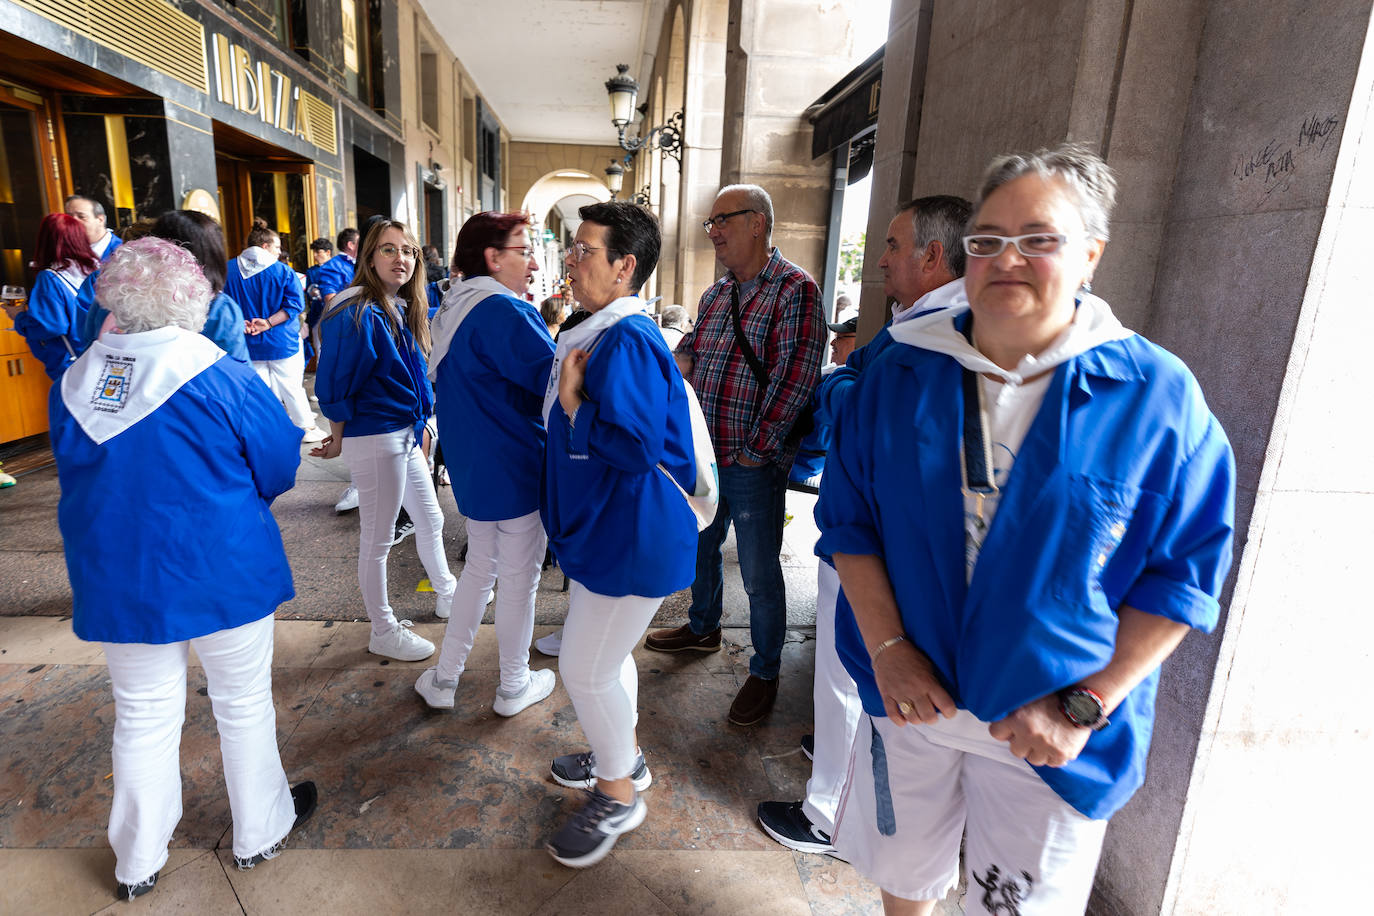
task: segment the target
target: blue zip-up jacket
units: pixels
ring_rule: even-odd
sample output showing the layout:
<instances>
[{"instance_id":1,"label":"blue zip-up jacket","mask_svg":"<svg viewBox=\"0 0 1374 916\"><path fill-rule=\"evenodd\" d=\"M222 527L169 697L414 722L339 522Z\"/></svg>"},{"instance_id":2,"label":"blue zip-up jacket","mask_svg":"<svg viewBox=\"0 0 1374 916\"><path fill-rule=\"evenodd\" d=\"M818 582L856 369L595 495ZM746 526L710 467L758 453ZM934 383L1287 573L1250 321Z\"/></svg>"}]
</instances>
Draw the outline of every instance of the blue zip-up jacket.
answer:
<instances>
[{"instance_id":1,"label":"blue zip-up jacket","mask_svg":"<svg viewBox=\"0 0 1374 916\"><path fill-rule=\"evenodd\" d=\"M1137 335L1098 345L1058 366L1020 450L969 583L966 578L960 463L962 411L959 364L950 356L911 346L892 346L866 367L839 418L816 514L822 534L816 552L883 556L908 638L929 657L958 705L988 723L1105 668L1114 651L1120 604L1209 631L1219 618L1218 595L1231 562L1235 470L1231 448L1192 375L1177 358ZM1062 768L1036 767L1038 774L1067 802L1089 818L1109 818L1142 783L1153 724L1157 669L1125 697L1105 730L1092 734L1079 758ZM837 607L837 648L871 716L886 715L865 648L847 599Z\"/></svg>"},{"instance_id":2,"label":"blue zip-up jacket","mask_svg":"<svg viewBox=\"0 0 1374 916\"><path fill-rule=\"evenodd\" d=\"M398 340L385 314L374 302L355 299L342 303L336 299L321 322L321 351L317 365L316 390L321 411L331 421L346 423L345 437L390 433L410 426L419 441L425 420L433 413L433 393L426 375L426 364L409 329L402 322Z\"/></svg>"},{"instance_id":3,"label":"blue zip-up jacket","mask_svg":"<svg viewBox=\"0 0 1374 916\"><path fill-rule=\"evenodd\" d=\"M584 387L587 397L572 422L556 401L550 412L541 512L553 552L567 575L595 593L610 596L662 597L689 586L695 577L697 523L683 495L657 466L660 462L686 490L694 487L696 471L685 384L655 322L641 314L620 319L597 339L587 364Z\"/></svg>"},{"instance_id":4,"label":"blue zip-up jacket","mask_svg":"<svg viewBox=\"0 0 1374 916\"><path fill-rule=\"evenodd\" d=\"M352 286L356 267L355 261L341 253L335 255L319 267L314 280L318 284L322 298L334 295Z\"/></svg>"},{"instance_id":5,"label":"blue zip-up jacket","mask_svg":"<svg viewBox=\"0 0 1374 916\"><path fill-rule=\"evenodd\" d=\"M232 298L220 292L210 301L206 322L200 333L215 343L231 357L242 362L248 362L249 358L244 331L245 321L241 309ZM78 292L78 308L86 309L81 332L82 346L78 353L84 352L99 336L100 330L110 312L95 301L95 285L101 271L97 270L88 276Z\"/></svg>"},{"instance_id":6,"label":"blue zip-up jacket","mask_svg":"<svg viewBox=\"0 0 1374 916\"><path fill-rule=\"evenodd\" d=\"M245 339L250 360L265 361L287 358L300 350L299 316L305 306L303 290L294 270L284 262L277 261L256 270L244 263L248 252L227 262L225 293L238 303L246 319L265 318L284 310L288 319L260 334ZM252 252L262 249L248 249Z\"/></svg>"},{"instance_id":7,"label":"blue zip-up jacket","mask_svg":"<svg viewBox=\"0 0 1374 916\"><path fill-rule=\"evenodd\" d=\"M291 572L270 503L294 485L301 437L275 397L246 363L222 357L185 383L149 415L125 431L98 445L81 427L63 400L60 382L52 387L49 405L52 447L57 464L61 492L58 514L73 594L73 629L79 638L90 641L161 644L186 640L261 619L294 596ZM81 360L104 358L99 347Z\"/></svg>"},{"instance_id":8,"label":"blue zip-up jacket","mask_svg":"<svg viewBox=\"0 0 1374 916\"><path fill-rule=\"evenodd\" d=\"M45 269L38 272L25 309L16 316L13 322L14 329L24 337L35 357L41 361L49 378L57 380L66 368L83 349L81 331L84 317L77 300L78 285L73 285L68 278L51 269Z\"/></svg>"},{"instance_id":9,"label":"blue zip-up jacket","mask_svg":"<svg viewBox=\"0 0 1374 916\"><path fill-rule=\"evenodd\" d=\"M461 284L449 294L455 298L478 297L453 334L435 369L436 419L456 504L466 517L483 522L517 518L537 510L545 442L542 403L553 361L554 345L537 310L531 304L510 294L493 293Z\"/></svg>"}]
</instances>

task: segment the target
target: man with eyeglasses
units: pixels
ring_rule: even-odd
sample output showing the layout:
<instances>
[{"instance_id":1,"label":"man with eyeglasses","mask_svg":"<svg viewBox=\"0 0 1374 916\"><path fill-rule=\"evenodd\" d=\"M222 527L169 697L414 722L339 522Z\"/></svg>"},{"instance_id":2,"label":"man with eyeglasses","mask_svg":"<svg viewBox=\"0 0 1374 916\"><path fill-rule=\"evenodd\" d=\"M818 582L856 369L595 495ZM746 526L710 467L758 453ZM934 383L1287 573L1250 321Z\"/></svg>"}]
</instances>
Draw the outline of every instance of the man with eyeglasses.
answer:
<instances>
[{"instance_id":1,"label":"man with eyeglasses","mask_svg":"<svg viewBox=\"0 0 1374 916\"><path fill-rule=\"evenodd\" d=\"M818 384L827 331L816 283L805 271L787 261L770 243L774 217L770 195L757 185L730 185L720 191L704 227L727 273L700 297L696 329L685 335L674 352L699 398L712 435L719 464L721 499L715 521L700 534L688 624L650 634L645 646L658 652L715 651L720 649L723 588L722 546L733 519L743 582L749 598L753 654L748 678L730 707L729 722L743 726L755 724L770 712L776 698L786 620L786 602L780 561L787 477L800 437L788 437Z\"/></svg>"}]
</instances>

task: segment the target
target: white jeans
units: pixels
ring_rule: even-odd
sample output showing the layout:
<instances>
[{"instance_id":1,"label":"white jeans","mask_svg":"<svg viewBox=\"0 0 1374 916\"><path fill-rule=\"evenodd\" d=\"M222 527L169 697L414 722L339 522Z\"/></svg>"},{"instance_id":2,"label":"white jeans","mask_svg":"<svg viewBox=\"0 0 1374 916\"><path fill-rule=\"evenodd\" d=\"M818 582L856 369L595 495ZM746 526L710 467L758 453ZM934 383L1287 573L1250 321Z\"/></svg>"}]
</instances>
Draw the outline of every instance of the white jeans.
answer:
<instances>
[{"instance_id":1,"label":"white jeans","mask_svg":"<svg viewBox=\"0 0 1374 916\"><path fill-rule=\"evenodd\" d=\"M837 654L835 639L835 612L840 584L838 575L832 567L823 562L819 564L815 662L813 689L814 721L814 759L802 811L812 823L828 834L833 834L836 811L844 786L854 739L862 713L862 703L856 686Z\"/></svg>"},{"instance_id":2,"label":"white jeans","mask_svg":"<svg viewBox=\"0 0 1374 916\"><path fill-rule=\"evenodd\" d=\"M116 857L116 879L124 884L146 880L166 864L168 843L182 814L179 746L185 714L188 646L193 646L204 668L220 739L224 777L233 818L233 853L244 858L259 854L286 836L294 822L294 806L277 747L271 680L274 618L271 614L257 621L190 640L163 645L103 643L117 712L113 738L113 801L108 836Z\"/></svg>"},{"instance_id":3,"label":"white jeans","mask_svg":"<svg viewBox=\"0 0 1374 916\"><path fill-rule=\"evenodd\" d=\"M282 401L293 424L303 429L310 429L316 425L316 419L304 389L303 378L305 362L303 348L299 348L295 354L277 360L254 360L251 364L258 375L275 395Z\"/></svg>"},{"instance_id":4,"label":"white jeans","mask_svg":"<svg viewBox=\"0 0 1374 916\"><path fill-rule=\"evenodd\" d=\"M437 605L441 607L451 603L457 583L448 566L442 542L443 518L431 480L426 459L416 443L412 428L408 428L389 433L343 438L341 454L351 472L352 482L358 491L360 521L359 584L374 636L383 636L398 626L388 600L386 563L400 506L404 505L414 523L417 553L437 595Z\"/></svg>"},{"instance_id":5,"label":"white jeans","mask_svg":"<svg viewBox=\"0 0 1374 916\"><path fill-rule=\"evenodd\" d=\"M501 670L499 691L510 698L524 691L529 679L529 648L533 630L535 602L547 540L538 510L516 518L498 521L467 520L468 545L466 559L453 602L452 616L447 626L437 666L436 680L447 684L457 680L463 672L485 610L487 599L495 583L501 582L493 607Z\"/></svg>"},{"instance_id":6,"label":"white jeans","mask_svg":"<svg viewBox=\"0 0 1374 916\"><path fill-rule=\"evenodd\" d=\"M598 776L609 780L630 776L635 760L635 729L637 722L637 671L632 653L664 599L635 596L611 597L594 593L575 581L571 582L569 606L559 657L559 669L581 726L595 756Z\"/></svg>"}]
</instances>

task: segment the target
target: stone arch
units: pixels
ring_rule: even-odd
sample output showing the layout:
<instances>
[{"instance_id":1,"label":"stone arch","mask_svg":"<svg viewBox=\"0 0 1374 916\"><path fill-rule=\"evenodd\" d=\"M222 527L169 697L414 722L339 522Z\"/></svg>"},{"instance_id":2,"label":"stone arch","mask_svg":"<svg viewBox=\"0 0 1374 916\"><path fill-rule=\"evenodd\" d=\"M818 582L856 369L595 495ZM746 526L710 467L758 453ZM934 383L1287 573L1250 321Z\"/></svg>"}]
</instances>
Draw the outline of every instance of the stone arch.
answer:
<instances>
[{"instance_id":1,"label":"stone arch","mask_svg":"<svg viewBox=\"0 0 1374 916\"><path fill-rule=\"evenodd\" d=\"M609 200L610 194L604 183L583 170L568 168L547 173L534 182L524 196L520 209L529 214L532 222L530 233L539 252L540 270L536 273L531 289L538 301L551 294L557 286L563 272L559 249L564 240L555 230L552 238L545 238L545 230L551 228L551 224L563 224L562 213L575 213L577 206L595 201L599 202ZM574 201L563 207L559 220L550 220L550 216L560 205Z\"/></svg>"}]
</instances>

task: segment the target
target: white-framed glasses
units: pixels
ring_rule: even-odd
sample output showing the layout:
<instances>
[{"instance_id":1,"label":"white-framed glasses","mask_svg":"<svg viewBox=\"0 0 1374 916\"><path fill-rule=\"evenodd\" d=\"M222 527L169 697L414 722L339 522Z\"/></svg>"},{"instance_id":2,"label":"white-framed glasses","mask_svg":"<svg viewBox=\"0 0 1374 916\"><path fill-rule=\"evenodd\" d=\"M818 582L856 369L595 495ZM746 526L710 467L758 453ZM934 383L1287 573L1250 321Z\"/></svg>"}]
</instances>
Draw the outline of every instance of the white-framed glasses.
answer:
<instances>
[{"instance_id":1,"label":"white-framed glasses","mask_svg":"<svg viewBox=\"0 0 1374 916\"><path fill-rule=\"evenodd\" d=\"M1012 244L1021 255L1030 258L1046 257L1057 253L1069 240L1069 236L1062 233L1031 233L1012 237L989 234L977 234L964 236L962 240L965 252L971 257L986 258L995 257L1001 254L1008 243Z\"/></svg>"},{"instance_id":2,"label":"white-framed glasses","mask_svg":"<svg viewBox=\"0 0 1374 916\"><path fill-rule=\"evenodd\" d=\"M563 252L564 259L570 258L576 263L580 263L586 259L590 253L594 251L613 250L606 247L599 247L589 246L581 241L577 241Z\"/></svg>"},{"instance_id":3,"label":"white-framed glasses","mask_svg":"<svg viewBox=\"0 0 1374 916\"><path fill-rule=\"evenodd\" d=\"M377 246L377 252L382 256L389 259L394 259L399 255L414 261L420 258L421 252L417 249L407 245L399 246L388 243Z\"/></svg>"}]
</instances>

